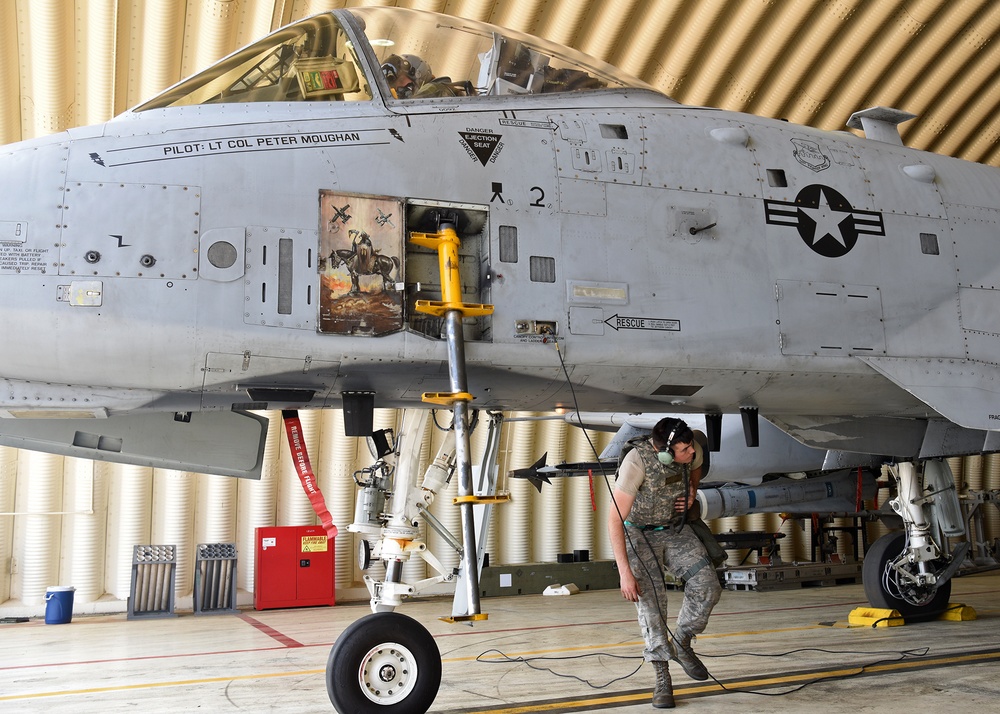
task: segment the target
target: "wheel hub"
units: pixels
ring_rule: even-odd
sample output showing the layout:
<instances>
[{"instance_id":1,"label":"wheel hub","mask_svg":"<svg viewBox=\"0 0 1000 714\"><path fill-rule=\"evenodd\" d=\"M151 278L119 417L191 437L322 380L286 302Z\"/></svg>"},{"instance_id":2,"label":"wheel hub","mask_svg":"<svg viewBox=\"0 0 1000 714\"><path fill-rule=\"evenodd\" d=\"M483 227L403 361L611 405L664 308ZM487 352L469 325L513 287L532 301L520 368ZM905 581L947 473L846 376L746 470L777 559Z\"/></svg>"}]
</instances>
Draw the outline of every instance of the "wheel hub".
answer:
<instances>
[{"instance_id":1,"label":"wheel hub","mask_svg":"<svg viewBox=\"0 0 1000 714\"><path fill-rule=\"evenodd\" d=\"M903 559L890 567L890 577L899 597L914 606L921 607L932 601L936 592L936 585L923 581L923 575Z\"/></svg>"},{"instance_id":2,"label":"wheel hub","mask_svg":"<svg viewBox=\"0 0 1000 714\"><path fill-rule=\"evenodd\" d=\"M380 668L379 673L379 678L384 682L388 683L395 679L396 675L396 670L394 666L389 665L385 665Z\"/></svg>"},{"instance_id":3,"label":"wheel hub","mask_svg":"<svg viewBox=\"0 0 1000 714\"><path fill-rule=\"evenodd\" d=\"M370 701L383 705L390 705L404 700L414 689L417 679L417 669L415 657L411 651L399 643L383 643L371 649L362 660L359 672L359 682L363 693Z\"/></svg>"}]
</instances>

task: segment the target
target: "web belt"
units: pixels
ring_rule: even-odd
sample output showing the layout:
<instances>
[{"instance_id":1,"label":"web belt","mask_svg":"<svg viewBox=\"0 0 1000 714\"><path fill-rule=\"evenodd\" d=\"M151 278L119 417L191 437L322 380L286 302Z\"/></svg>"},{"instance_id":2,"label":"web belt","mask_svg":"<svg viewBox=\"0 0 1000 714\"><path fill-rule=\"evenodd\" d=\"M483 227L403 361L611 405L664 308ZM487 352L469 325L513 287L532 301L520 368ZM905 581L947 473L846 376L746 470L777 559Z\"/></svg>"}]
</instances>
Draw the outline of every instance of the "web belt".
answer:
<instances>
[{"instance_id":1,"label":"web belt","mask_svg":"<svg viewBox=\"0 0 1000 714\"><path fill-rule=\"evenodd\" d=\"M675 527L675 524L669 524L653 525L649 524L645 525L634 523L628 520L624 520L624 525L646 531L661 531L666 529Z\"/></svg>"},{"instance_id":2,"label":"web belt","mask_svg":"<svg viewBox=\"0 0 1000 714\"><path fill-rule=\"evenodd\" d=\"M666 529L669 526L663 525L642 525L631 522L629 520L625 520L624 523L627 526L633 527L645 531L658 531Z\"/></svg>"}]
</instances>

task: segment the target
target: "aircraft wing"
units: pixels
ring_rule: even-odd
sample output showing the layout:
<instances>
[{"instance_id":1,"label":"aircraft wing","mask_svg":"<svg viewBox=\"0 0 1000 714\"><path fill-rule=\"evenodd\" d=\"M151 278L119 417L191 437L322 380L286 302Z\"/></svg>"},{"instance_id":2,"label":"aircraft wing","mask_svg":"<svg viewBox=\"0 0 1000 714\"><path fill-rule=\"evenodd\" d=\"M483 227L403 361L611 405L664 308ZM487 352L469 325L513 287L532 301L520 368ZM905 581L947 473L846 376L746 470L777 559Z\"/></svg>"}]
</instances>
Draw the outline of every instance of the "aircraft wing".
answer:
<instances>
[{"instance_id":1,"label":"aircraft wing","mask_svg":"<svg viewBox=\"0 0 1000 714\"><path fill-rule=\"evenodd\" d=\"M82 458L202 473L260 479L269 420L245 411L225 411L178 413L156 412L110 416L106 418L0 419L0 445Z\"/></svg>"},{"instance_id":2,"label":"aircraft wing","mask_svg":"<svg viewBox=\"0 0 1000 714\"><path fill-rule=\"evenodd\" d=\"M997 451L1000 447L1000 432L965 428L945 419L912 419L891 417L846 415L841 417L800 415L783 415L778 417L769 417L769 421L803 444L820 449L829 449L831 453L850 451L902 458L914 458L925 459Z\"/></svg>"},{"instance_id":3,"label":"aircraft wing","mask_svg":"<svg viewBox=\"0 0 1000 714\"><path fill-rule=\"evenodd\" d=\"M1000 425L1000 410L996 407L1000 389L1000 368L994 365L972 360L869 356L860 358L887 378L918 398L946 418L966 428L980 430L997 429Z\"/></svg>"}]
</instances>

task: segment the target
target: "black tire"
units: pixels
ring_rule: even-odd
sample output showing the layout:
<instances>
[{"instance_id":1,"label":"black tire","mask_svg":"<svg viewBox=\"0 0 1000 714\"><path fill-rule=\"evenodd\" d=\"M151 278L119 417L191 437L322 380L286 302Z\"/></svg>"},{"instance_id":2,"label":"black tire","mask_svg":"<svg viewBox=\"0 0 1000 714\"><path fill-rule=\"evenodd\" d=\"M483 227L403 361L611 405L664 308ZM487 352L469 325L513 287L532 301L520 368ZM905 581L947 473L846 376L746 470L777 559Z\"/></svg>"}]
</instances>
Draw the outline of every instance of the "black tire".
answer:
<instances>
[{"instance_id":1,"label":"black tire","mask_svg":"<svg viewBox=\"0 0 1000 714\"><path fill-rule=\"evenodd\" d=\"M883 577L887 563L894 561L903 550L906 540L906 533L900 531L886 534L877 540L865 555L862 572L864 591L872 607L887 609L896 609L906 620L915 621L933 619L947 608L950 596L952 583L950 579L931 592L915 593L922 596L922 604L915 604L897 596L896 593L887 591Z\"/></svg>"},{"instance_id":2,"label":"black tire","mask_svg":"<svg viewBox=\"0 0 1000 714\"><path fill-rule=\"evenodd\" d=\"M373 613L356 621L345 630L336 641L328 658L326 677L328 694L335 709L341 714L365 714L369 712L392 714L422 714L431 707L440 685L442 664L439 650L433 638L425 628L413 619L398 613Z\"/></svg>"}]
</instances>

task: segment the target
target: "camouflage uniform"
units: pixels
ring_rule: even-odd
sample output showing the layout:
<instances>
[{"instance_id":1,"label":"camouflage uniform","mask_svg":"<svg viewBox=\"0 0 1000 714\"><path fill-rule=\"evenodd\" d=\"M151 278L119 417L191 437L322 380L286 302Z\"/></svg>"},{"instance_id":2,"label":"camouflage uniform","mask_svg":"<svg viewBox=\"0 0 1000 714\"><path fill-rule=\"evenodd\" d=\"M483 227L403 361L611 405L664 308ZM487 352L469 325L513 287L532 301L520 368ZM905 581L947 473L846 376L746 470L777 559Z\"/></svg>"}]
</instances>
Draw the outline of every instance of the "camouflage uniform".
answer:
<instances>
[{"instance_id":1,"label":"camouflage uniform","mask_svg":"<svg viewBox=\"0 0 1000 714\"><path fill-rule=\"evenodd\" d=\"M674 464L666 466L659 462L655 450L647 439L632 442L642 463L645 477L626 520L626 546L629 562L641 592L637 603L638 619L645 642L644 659L651 662L671 660L670 639L665 623L667 592L660 573L665 569L684 583L683 599L675 629L690 636L699 634L706 628L711 611L721 596L721 588L716 571L708 557L704 546L687 524L676 530L682 516L674 512L674 503L677 497L684 495L686 465Z\"/></svg>"}]
</instances>

